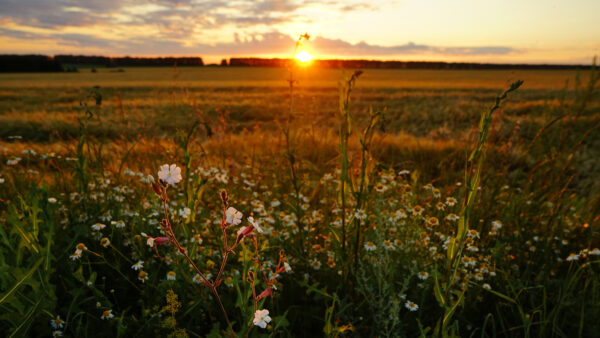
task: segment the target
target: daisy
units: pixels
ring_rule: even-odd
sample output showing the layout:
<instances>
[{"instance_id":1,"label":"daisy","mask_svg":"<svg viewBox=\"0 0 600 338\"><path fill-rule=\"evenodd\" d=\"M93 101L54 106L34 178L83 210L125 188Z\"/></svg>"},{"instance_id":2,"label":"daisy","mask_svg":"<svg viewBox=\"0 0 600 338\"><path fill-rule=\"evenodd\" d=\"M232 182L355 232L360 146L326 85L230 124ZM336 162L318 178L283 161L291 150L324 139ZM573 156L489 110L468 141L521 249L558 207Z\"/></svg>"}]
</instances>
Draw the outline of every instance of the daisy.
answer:
<instances>
[{"instance_id":1,"label":"daisy","mask_svg":"<svg viewBox=\"0 0 600 338\"><path fill-rule=\"evenodd\" d=\"M169 185L173 185L181 181L182 180L181 169L175 164L171 164L170 166L167 164L165 164L160 167L160 172L159 170L158 175L159 179L166 181Z\"/></svg>"},{"instance_id":2,"label":"daisy","mask_svg":"<svg viewBox=\"0 0 600 338\"><path fill-rule=\"evenodd\" d=\"M142 282L146 282L144 281L148 280L148 275L145 271L141 270L140 270L138 274L138 279Z\"/></svg>"},{"instance_id":3,"label":"daisy","mask_svg":"<svg viewBox=\"0 0 600 338\"><path fill-rule=\"evenodd\" d=\"M56 329L60 329L63 328L64 324L64 322L60 317L58 314L57 317L54 319L50 321L52 328Z\"/></svg>"},{"instance_id":4,"label":"daisy","mask_svg":"<svg viewBox=\"0 0 600 338\"><path fill-rule=\"evenodd\" d=\"M110 310L105 310L100 318L103 320L106 320L111 319L115 316L112 314L112 310L108 309Z\"/></svg>"},{"instance_id":5,"label":"daisy","mask_svg":"<svg viewBox=\"0 0 600 338\"><path fill-rule=\"evenodd\" d=\"M445 204L451 207L457 204L457 200L453 197L447 197L446 200Z\"/></svg>"},{"instance_id":6,"label":"daisy","mask_svg":"<svg viewBox=\"0 0 600 338\"><path fill-rule=\"evenodd\" d=\"M271 321L271 317L269 315L269 310L265 309L261 310L257 310L254 315L253 324L260 327L261 328L266 328L268 323Z\"/></svg>"},{"instance_id":7,"label":"daisy","mask_svg":"<svg viewBox=\"0 0 600 338\"><path fill-rule=\"evenodd\" d=\"M52 336L55 337L61 337L63 336L63 332L60 330L56 330L52 332Z\"/></svg>"},{"instance_id":8,"label":"daisy","mask_svg":"<svg viewBox=\"0 0 600 338\"><path fill-rule=\"evenodd\" d=\"M291 266L286 262L284 262L285 273L286 272L291 272L292 270Z\"/></svg>"},{"instance_id":9,"label":"daisy","mask_svg":"<svg viewBox=\"0 0 600 338\"><path fill-rule=\"evenodd\" d=\"M417 311L419 307L418 306L417 304L411 301L407 300L404 306L412 312Z\"/></svg>"},{"instance_id":10,"label":"daisy","mask_svg":"<svg viewBox=\"0 0 600 338\"><path fill-rule=\"evenodd\" d=\"M417 205L413 208L412 213L413 211L413 215L418 216L416 215L421 215L423 211L423 208L421 206Z\"/></svg>"},{"instance_id":11,"label":"daisy","mask_svg":"<svg viewBox=\"0 0 600 338\"><path fill-rule=\"evenodd\" d=\"M372 242L371 241L367 242L364 246L366 251L374 251L376 249L376 245Z\"/></svg>"},{"instance_id":12,"label":"daisy","mask_svg":"<svg viewBox=\"0 0 600 338\"><path fill-rule=\"evenodd\" d=\"M459 216L453 213L451 213L446 216L446 218L447 220L452 221L457 221L461 218Z\"/></svg>"},{"instance_id":13,"label":"daisy","mask_svg":"<svg viewBox=\"0 0 600 338\"><path fill-rule=\"evenodd\" d=\"M320 261L315 258L311 263L312 268L316 270L319 270L321 266L322 265Z\"/></svg>"},{"instance_id":14,"label":"daisy","mask_svg":"<svg viewBox=\"0 0 600 338\"><path fill-rule=\"evenodd\" d=\"M243 216L243 214L234 208L233 207L229 207L226 211L226 222L229 224L236 225L240 224Z\"/></svg>"},{"instance_id":15,"label":"daisy","mask_svg":"<svg viewBox=\"0 0 600 338\"><path fill-rule=\"evenodd\" d=\"M361 209L358 209L355 213L355 217L360 220L366 219L367 215L365 211Z\"/></svg>"},{"instance_id":16,"label":"daisy","mask_svg":"<svg viewBox=\"0 0 600 338\"><path fill-rule=\"evenodd\" d=\"M138 262L131 266L131 268L137 271L143 268L144 261L139 260Z\"/></svg>"},{"instance_id":17,"label":"daisy","mask_svg":"<svg viewBox=\"0 0 600 338\"><path fill-rule=\"evenodd\" d=\"M192 278L194 279L192 279L194 283L199 284L202 282L202 279L200 275L198 274L197 274Z\"/></svg>"},{"instance_id":18,"label":"daisy","mask_svg":"<svg viewBox=\"0 0 600 338\"><path fill-rule=\"evenodd\" d=\"M111 243L109 239L105 237L103 237L102 239L101 237L100 243L103 247L107 248Z\"/></svg>"},{"instance_id":19,"label":"daisy","mask_svg":"<svg viewBox=\"0 0 600 338\"><path fill-rule=\"evenodd\" d=\"M491 286L487 283L484 283L482 286L484 289L491 290Z\"/></svg>"},{"instance_id":20,"label":"daisy","mask_svg":"<svg viewBox=\"0 0 600 338\"><path fill-rule=\"evenodd\" d=\"M418 278L422 280L426 280L429 276L430 275L426 272L424 271L420 271L422 272L419 272L417 276L418 276Z\"/></svg>"},{"instance_id":21,"label":"daisy","mask_svg":"<svg viewBox=\"0 0 600 338\"><path fill-rule=\"evenodd\" d=\"M383 247L387 250L391 250L394 249L394 244L389 240L385 240L383 243Z\"/></svg>"},{"instance_id":22,"label":"daisy","mask_svg":"<svg viewBox=\"0 0 600 338\"><path fill-rule=\"evenodd\" d=\"M57 201L57 199L53 197L49 197L51 198L48 198L48 202L52 204L56 203Z\"/></svg>"},{"instance_id":23,"label":"daisy","mask_svg":"<svg viewBox=\"0 0 600 338\"><path fill-rule=\"evenodd\" d=\"M117 221L111 221L111 224L117 228L124 228L125 226L125 222L121 220Z\"/></svg>"},{"instance_id":24,"label":"daisy","mask_svg":"<svg viewBox=\"0 0 600 338\"><path fill-rule=\"evenodd\" d=\"M592 255L600 255L600 249L596 248L592 249L594 250L589 251L589 254Z\"/></svg>"},{"instance_id":25,"label":"daisy","mask_svg":"<svg viewBox=\"0 0 600 338\"><path fill-rule=\"evenodd\" d=\"M176 280L176 273L173 271L169 271L167 274L167 280Z\"/></svg>"},{"instance_id":26,"label":"daisy","mask_svg":"<svg viewBox=\"0 0 600 338\"><path fill-rule=\"evenodd\" d=\"M97 223L93 225L92 224L91 228L96 231L98 231L103 229L107 226L101 223Z\"/></svg>"}]
</instances>

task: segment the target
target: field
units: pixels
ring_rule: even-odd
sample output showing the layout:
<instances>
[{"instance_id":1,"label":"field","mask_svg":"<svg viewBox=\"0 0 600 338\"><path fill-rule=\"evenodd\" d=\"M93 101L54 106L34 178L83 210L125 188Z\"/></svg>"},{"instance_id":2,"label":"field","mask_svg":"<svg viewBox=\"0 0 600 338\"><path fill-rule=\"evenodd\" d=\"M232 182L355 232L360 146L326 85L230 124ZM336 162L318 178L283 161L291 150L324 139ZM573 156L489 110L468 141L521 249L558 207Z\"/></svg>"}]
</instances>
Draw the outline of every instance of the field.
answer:
<instances>
[{"instance_id":1,"label":"field","mask_svg":"<svg viewBox=\"0 0 600 338\"><path fill-rule=\"evenodd\" d=\"M352 70L294 67L292 88L285 68L182 67L166 68L81 69L78 73L34 74L0 74L0 323L3 333L16 336L234 336L343 336L592 337L600 330L600 179L600 104L596 70L411 70L367 69L360 75ZM181 168L182 181L158 173L162 164L175 164ZM256 318L259 309L268 309L271 320Z\"/></svg>"}]
</instances>

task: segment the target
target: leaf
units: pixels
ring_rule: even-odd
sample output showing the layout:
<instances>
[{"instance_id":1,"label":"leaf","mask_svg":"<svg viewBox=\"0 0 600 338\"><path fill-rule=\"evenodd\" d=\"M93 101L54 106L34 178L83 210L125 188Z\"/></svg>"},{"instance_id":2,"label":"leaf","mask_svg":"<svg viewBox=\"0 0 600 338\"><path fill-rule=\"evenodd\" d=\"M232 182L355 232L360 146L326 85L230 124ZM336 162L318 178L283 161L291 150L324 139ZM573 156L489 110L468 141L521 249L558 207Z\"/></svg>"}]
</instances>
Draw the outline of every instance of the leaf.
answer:
<instances>
[{"instance_id":1,"label":"leaf","mask_svg":"<svg viewBox=\"0 0 600 338\"><path fill-rule=\"evenodd\" d=\"M0 304L1 304L13 293L29 278L30 278L37 269L42 262L43 262L44 258L43 257L38 259L38 260L30 270L26 273L24 277L20 280L1 298L0 299Z\"/></svg>"}]
</instances>

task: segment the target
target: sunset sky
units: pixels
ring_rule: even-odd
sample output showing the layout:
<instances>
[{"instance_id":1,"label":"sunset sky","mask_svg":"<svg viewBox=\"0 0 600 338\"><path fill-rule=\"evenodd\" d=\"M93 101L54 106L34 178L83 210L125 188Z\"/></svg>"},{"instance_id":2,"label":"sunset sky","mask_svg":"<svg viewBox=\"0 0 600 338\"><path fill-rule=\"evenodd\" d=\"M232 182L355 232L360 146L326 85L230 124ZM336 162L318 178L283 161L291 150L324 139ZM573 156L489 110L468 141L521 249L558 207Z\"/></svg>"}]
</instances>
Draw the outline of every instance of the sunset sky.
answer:
<instances>
[{"instance_id":1,"label":"sunset sky","mask_svg":"<svg viewBox=\"0 0 600 338\"><path fill-rule=\"evenodd\" d=\"M235 56L290 57L297 36L306 32L312 36L306 47L316 58L352 58L453 61L546 63L574 63L589 64L593 56L600 54L600 0L512 0L496 1L474 0L399 0L363 1L345 0L151 0L0 0L0 53L75 54L125 56L202 56L208 63Z\"/></svg>"}]
</instances>

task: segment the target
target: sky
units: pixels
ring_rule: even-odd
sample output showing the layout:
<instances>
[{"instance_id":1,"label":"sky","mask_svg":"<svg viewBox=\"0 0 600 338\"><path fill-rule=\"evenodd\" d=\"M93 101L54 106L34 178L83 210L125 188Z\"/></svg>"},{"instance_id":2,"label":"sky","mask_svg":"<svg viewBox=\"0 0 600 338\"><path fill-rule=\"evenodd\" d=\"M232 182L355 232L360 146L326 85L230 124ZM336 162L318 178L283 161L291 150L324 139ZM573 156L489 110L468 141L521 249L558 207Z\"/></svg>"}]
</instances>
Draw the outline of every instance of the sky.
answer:
<instances>
[{"instance_id":1,"label":"sky","mask_svg":"<svg viewBox=\"0 0 600 338\"><path fill-rule=\"evenodd\" d=\"M450 61L459 62L590 64L594 55L600 55L600 0L370 0L65 0L0 0L0 54L71 54L121 56L201 56L208 63L235 56L291 57L298 35L307 33L312 37L301 47L317 58Z\"/></svg>"}]
</instances>

